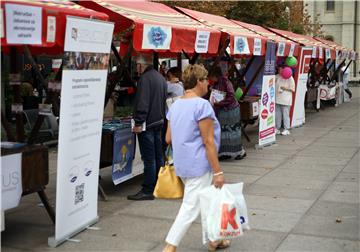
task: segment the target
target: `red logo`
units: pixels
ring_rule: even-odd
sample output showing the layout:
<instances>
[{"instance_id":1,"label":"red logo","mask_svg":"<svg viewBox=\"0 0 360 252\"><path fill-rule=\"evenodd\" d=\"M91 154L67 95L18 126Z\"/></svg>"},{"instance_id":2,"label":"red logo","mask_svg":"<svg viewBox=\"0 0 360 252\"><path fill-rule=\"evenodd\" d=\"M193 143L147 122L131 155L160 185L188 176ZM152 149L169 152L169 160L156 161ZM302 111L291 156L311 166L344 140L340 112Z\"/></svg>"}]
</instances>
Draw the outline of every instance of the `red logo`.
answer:
<instances>
[{"instance_id":1,"label":"red logo","mask_svg":"<svg viewBox=\"0 0 360 252\"><path fill-rule=\"evenodd\" d=\"M271 102L270 105L270 111L272 114L273 110L274 112L275 106L274 102Z\"/></svg>"},{"instance_id":2,"label":"red logo","mask_svg":"<svg viewBox=\"0 0 360 252\"><path fill-rule=\"evenodd\" d=\"M234 230L235 228L235 230L239 228L237 223L236 222L235 218L236 212L236 208L232 208L229 212L228 209L228 204L223 204L222 211L221 225L221 229L226 230L227 230L228 224L230 224L231 225Z\"/></svg>"},{"instance_id":3,"label":"red logo","mask_svg":"<svg viewBox=\"0 0 360 252\"><path fill-rule=\"evenodd\" d=\"M261 112L261 115L262 119L266 119L268 115L268 111L266 108L262 110L264 111Z\"/></svg>"}]
</instances>

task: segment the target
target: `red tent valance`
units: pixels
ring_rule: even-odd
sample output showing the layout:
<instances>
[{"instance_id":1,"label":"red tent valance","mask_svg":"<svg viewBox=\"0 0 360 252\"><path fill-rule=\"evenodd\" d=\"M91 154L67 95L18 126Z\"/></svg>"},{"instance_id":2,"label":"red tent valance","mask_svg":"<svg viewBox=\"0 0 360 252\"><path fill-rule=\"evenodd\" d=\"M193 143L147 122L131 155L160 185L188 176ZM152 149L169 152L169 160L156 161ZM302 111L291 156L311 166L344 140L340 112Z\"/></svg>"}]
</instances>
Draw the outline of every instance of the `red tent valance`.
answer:
<instances>
[{"instance_id":1,"label":"red tent valance","mask_svg":"<svg viewBox=\"0 0 360 252\"><path fill-rule=\"evenodd\" d=\"M213 54L217 52L221 34L218 30L208 27L165 5L159 3L144 1L106 1L97 0L93 1L78 1L82 6L106 13L115 24L115 33L120 33L122 41L120 48L122 54L126 52L126 39L133 38L133 47L136 52L150 52L155 51L163 54L176 53L184 51L189 54L196 52L196 44L201 38L201 33L204 39L199 43L206 47L206 41L208 38L208 47L206 51L201 53L206 53Z\"/></svg>"},{"instance_id":2,"label":"red tent valance","mask_svg":"<svg viewBox=\"0 0 360 252\"><path fill-rule=\"evenodd\" d=\"M31 51L35 54L58 54L62 52L64 44L66 21L66 16L74 16L86 18L93 18L101 20L108 20L108 16L106 14L87 9L83 7L68 1L57 1L53 0L41 1L19 0L6 0L1 2L1 8L3 16L3 29L4 33L1 38L2 50L6 52L9 49L8 46L20 46L23 44L14 42L9 38L7 38L8 33L7 32L7 22L12 22L13 29L35 29L29 25L21 25L30 21L30 19L22 18L22 15L32 15L40 12L41 17L37 19L34 16L34 20L40 21L41 25L38 32L40 33L41 38L33 44L28 44ZM29 10L33 10L26 13L26 10ZM7 20L7 15L11 20ZM7 13L8 11L12 13Z\"/></svg>"},{"instance_id":3,"label":"red tent valance","mask_svg":"<svg viewBox=\"0 0 360 252\"><path fill-rule=\"evenodd\" d=\"M313 53L312 58L323 58L327 59L328 58L335 59L335 52L334 48L330 47L327 45L317 40L310 36L306 35L297 34L289 31L279 30L281 29L267 28L271 31L290 40L294 41L302 45L302 46L311 47L313 48Z\"/></svg>"},{"instance_id":4,"label":"red tent valance","mask_svg":"<svg viewBox=\"0 0 360 252\"><path fill-rule=\"evenodd\" d=\"M277 44L277 49L281 48L281 46L284 46L284 53L282 53L283 56L287 56L290 54L294 55L292 56L297 56L298 54L299 49L299 45L298 43L280 36L275 33L270 31L265 28L258 25L250 24L242 22L236 20L232 20L232 21L241 26L265 37L276 42Z\"/></svg>"},{"instance_id":5,"label":"red tent valance","mask_svg":"<svg viewBox=\"0 0 360 252\"><path fill-rule=\"evenodd\" d=\"M255 49L255 55L264 55L266 50L266 43L268 39L254 32L240 26L228 19L224 17L183 8L179 7L176 7L178 10L210 27L215 28L221 31L224 35L229 36L230 34L230 54L235 55L254 55L254 47ZM256 49L260 49L257 52Z\"/></svg>"},{"instance_id":6,"label":"red tent valance","mask_svg":"<svg viewBox=\"0 0 360 252\"><path fill-rule=\"evenodd\" d=\"M348 59L355 60L357 56L356 57L356 52L352 50L338 44L335 42L315 37L313 38L333 48L338 52L337 56L341 59Z\"/></svg>"}]
</instances>

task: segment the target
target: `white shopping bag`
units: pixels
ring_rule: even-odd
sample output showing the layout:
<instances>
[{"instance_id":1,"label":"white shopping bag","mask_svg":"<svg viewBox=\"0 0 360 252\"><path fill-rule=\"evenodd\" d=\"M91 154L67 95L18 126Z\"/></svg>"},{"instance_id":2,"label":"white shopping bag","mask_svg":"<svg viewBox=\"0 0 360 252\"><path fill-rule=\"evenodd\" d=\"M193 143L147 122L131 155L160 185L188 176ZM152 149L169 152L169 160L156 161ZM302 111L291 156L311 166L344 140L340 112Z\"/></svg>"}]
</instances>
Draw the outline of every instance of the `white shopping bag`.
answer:
<instances>
[{"instance_id":1,"label":"white shopping bag","mask_svg":"<svg viewBox=\"0 0 360 252\"><path fill-rule=\"evenodd\" d=\"M209 241L215 241L223 239L231 239L242 235L244 230L249 230L250 228L248 222L247 208L244 197L242 193L243 183L238 183L236 184L225 184L221 189L217 189L213 186L207 187L201 191L200 196L201 215L203 235L203 243L205 244Z\"/></svg>"}]
</instances>

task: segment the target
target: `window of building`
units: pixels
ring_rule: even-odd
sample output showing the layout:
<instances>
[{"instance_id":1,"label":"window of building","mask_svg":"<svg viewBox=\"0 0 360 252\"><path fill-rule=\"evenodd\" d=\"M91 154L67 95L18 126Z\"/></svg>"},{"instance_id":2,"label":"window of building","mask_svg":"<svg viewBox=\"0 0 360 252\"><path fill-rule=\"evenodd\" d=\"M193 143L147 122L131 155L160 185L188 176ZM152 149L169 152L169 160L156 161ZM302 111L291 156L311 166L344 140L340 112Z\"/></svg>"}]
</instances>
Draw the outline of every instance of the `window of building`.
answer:
<instances>
[{"instance_id":1,"label":"window of building","mask_svg":"<svg viewBox=\"0 0 360 252\"><path fill-rule=\"evenodd\" d=\"M326 11L334 11L335 9L335 1L333 0L327 0L326 3Z\"/></svg>"}]
</instances>

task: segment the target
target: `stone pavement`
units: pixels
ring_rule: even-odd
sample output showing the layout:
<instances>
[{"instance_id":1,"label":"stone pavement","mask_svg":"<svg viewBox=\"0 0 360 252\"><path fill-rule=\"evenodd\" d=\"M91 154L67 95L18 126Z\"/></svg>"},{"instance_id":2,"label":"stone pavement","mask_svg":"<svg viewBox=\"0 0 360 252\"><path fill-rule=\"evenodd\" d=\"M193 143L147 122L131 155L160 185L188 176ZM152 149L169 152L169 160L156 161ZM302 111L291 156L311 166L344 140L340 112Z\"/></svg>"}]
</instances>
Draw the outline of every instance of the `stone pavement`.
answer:
<instances>
[{"instance_id":1,"label":"stone pavement","mask_svg":"<svg viewBox=\"0 0 360 252\"><path fill-rule=\"evenodd\" d=\"M359 251L359 181L360 141L359 137L360 95L360 88L354 88L354 99L350 102L335 107L328 107L319 112L309 111L306 116L306 124L302 127L293 129L290 136L279 136L276 145L260 150L254 150L256 139L256 128L249 129L252 143L246 143L248 156L242 161L221 162L228 182L245 182L245 193L252 230L246 232L244 236L233 241L230 251ZM2 235L2 251L160 251L164 245L164 239L175 217L181 202L177 200L160 200L141 202L126 201L126 195L137 191L141 182L141 176L118 186L113 186L108 168L101 171L103 178L101 182L110 199L106 202L99 200L99 212L100 220L96 225L101 230L87 230L74 237L82 242L67 242L55 249L47 247L47 238L53 235L54 227L35 194L24 197L19 207L6 213L6 228ZM201 226L198 219L192 226L179 247L179 251L207 251L201 243ZM53 149L50 156L51 160L50 183L46 191L54 204L55 197L56 153Z\"/></svg>"}]
</instances>

